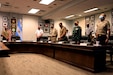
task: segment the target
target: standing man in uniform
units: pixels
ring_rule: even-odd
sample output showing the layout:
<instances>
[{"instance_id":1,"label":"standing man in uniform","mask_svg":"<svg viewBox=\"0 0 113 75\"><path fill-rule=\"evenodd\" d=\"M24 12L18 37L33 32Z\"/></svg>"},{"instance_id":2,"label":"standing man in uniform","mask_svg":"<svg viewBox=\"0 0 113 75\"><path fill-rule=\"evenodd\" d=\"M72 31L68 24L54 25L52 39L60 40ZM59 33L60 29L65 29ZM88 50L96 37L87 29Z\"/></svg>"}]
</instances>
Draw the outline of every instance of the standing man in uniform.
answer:
<instances>
[{"instance_id":1,"label":"standing man in uniform","mask_svg":"<svg viewBox=\"0 0 113 75\"><path fill-rule=\"evenodd\" d=\"M12 35L11 28L10 30L7 26L3 26L2 32L1 35L3 38L3 40L5 40L9 42L11 42L11 39Z\"/></svg>"},{"instance_id":2,"label":"standing man in uniform","mask_svg":"<svg viewBox=\"0 0 113 75\"><path fill-rule=\"evenodd\" d=\"M108 43L109 38L110 34L110 25L109 21L105 20L106 16L106 14L102 13L102 15L101 13L99 17L100 21L97 25L96 35L97 39L101 45L106 45L104 44Z\"/></svg>"},{"instance_id":3,"label":"standing man in uniform","mask_svg":"<svg viewBox=\"0 0 113 75\"><path fill-rule=\"evenodd\" d=\"M61 28L60 31L60 37L57 39L60 41L68 41L67 37L66 36L66 29L67 31L66 27L64 27L62 23L59 23L59 27Z\"/></svg>"},{"instance_id":4,"label":"standing man in uniform","mask_svg":"<svg viewBox=\"0 0 113 75\"><path fill-rule=\"evenodd\" d=\"M75 44L80 44L81 37L81 33L82 29L81 28L78 24L79 24L79 21L76 21L75 24L75 26L73 30L72 36L72 40L75 41Z\"/></svg>"},{"instance_id":5,"label":"standing man in uniform","mask_svg":"<svg viewBox=\"0 0 113 75\"><path fill-rule=\"evenodd\" d=\"M50 41L55 42L56 42L58 33L56 29L55 27L54 29L54 24L51 25L50 34Z\"/></svg>"}]
</instances>

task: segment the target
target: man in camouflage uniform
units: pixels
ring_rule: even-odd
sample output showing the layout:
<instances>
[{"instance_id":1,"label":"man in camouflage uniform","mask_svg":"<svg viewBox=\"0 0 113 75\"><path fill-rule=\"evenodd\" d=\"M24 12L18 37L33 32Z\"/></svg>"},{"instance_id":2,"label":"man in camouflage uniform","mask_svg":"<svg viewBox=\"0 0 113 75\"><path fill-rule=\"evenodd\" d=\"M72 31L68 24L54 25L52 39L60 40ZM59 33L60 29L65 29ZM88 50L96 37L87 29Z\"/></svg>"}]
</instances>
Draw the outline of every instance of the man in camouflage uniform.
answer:
<instances>
[{"instance_id":1,"label":"man in camouflage uniform","mask_svg":"<svg viewBox=\"0 0 113 75\"><path fill-rule=\"evenodd\" d=\"M75 24L75 26L73 30L72 37L72 41L75 41L75 44L79 44L81 39L81 27L77 24L79 24L79 21L76 21Z\"/></svg>"}]
</instances>

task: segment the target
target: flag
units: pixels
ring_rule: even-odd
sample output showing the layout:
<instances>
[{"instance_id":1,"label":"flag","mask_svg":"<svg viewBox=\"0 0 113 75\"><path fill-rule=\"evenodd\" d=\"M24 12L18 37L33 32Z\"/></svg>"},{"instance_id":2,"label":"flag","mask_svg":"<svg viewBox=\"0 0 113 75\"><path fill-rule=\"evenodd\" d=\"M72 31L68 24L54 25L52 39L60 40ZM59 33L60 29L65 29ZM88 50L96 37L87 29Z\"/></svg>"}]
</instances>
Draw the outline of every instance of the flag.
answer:
<instances>
[{"instance_id":1,"label":"flag","mask_svg":"<svg viewBox=\"0 0 113 75\"><path fill-rule=\"evenodd\" d=\"M22 41L22 21L23 20L19 19L17 24L16 35L17 36L19 36L21 41Z\"/></svg>"}]
</instances>

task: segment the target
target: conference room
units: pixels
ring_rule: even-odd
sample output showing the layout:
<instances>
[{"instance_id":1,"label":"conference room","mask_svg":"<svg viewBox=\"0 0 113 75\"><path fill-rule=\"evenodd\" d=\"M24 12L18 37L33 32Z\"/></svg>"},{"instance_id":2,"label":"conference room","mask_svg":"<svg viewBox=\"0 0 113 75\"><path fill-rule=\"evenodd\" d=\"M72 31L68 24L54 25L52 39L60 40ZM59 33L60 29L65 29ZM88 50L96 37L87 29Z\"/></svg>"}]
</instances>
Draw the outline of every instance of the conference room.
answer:
<instances>
[{"instance_id":1,"label":"conference room","mask_svg":"<svg viewBox=\"0 0 113 75\"><path fill-rule=\"evenodd\" d=\"M56 75L90 75L111 75L113 71L113 62L112 60L113 50L113 1L111 0L22 0L24 1L18 0L0 0L0 42L0 63L1 61L0 70L0 75L17 75L21 74L22 75Z\"/></svg>"}]
</instances>

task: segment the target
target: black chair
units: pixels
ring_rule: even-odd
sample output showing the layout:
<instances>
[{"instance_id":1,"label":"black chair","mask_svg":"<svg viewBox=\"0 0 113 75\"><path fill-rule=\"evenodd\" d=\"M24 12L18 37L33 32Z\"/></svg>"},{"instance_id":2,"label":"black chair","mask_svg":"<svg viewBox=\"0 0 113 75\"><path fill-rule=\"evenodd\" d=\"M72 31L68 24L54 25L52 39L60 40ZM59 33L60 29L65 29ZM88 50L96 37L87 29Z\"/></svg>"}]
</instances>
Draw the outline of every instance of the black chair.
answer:
<instances>
[{"instance_id":1,"label":"black chair","mask_svg":"<svg viewBox=\"0 0 113 75\"><path fill-rule=\"evenodd\" d=\"M16 40L20 40L20 37L18 36L12 36L11 39L13 42L16 42Z\"/></svg>"},{"instance_id":2,"label":"black chair","mask_svg":"<svg viewBox=\"0 0 113 75\"><path fill-rule=\"evenodd\" d=\"M109 40L110 40L108 44L109 45L111 45L112 47L107 50L106 49L106 53L110 55L110 62L112 65L113 61L113 57L112 59L113 54L113 36L110 36Z\"/></svg>"},{"instance_id":3,"label":"black chair","mask_svg":"<svg viewBox=\"0 0 113 75\"><path fill-rule=\"evenodd\" d=\"M47 42L48 40L48 36L43 36L43 38L42 36L40 40L44 42Z\"/></svg>"}]
</instances>

